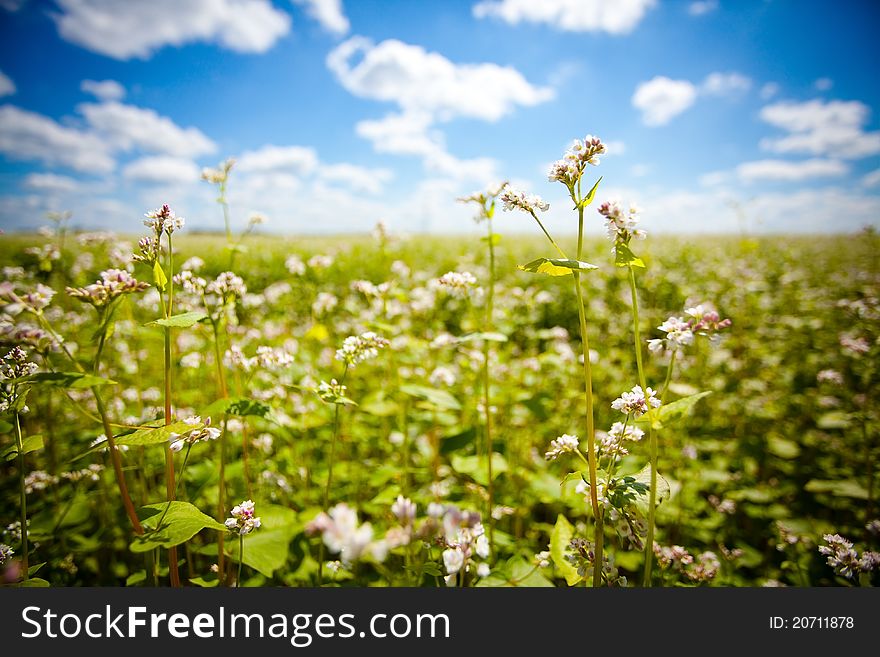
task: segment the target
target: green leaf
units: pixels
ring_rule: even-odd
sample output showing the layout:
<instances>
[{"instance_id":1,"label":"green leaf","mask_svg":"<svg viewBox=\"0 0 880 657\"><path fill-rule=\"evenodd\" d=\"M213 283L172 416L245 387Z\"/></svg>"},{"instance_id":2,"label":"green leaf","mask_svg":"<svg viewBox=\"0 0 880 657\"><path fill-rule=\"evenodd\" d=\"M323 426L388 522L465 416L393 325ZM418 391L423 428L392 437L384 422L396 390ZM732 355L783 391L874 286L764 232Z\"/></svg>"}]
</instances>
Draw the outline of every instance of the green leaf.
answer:
<instances>
[{"instance_id":1,"label":"green leaf","mask_svg":"<svg viewBox=\"0 0 880 657\"><path fill-rule=\"evenodd\" d=\"M30 435L22 440L22 453L26 454L43 449L44 445L42 435ZM19 454L17 447L18 446L14 444L0 451L0 460L5 461L9 461L17 458Z\"/></svg>"},{"instance_id":2,"label":"green leaf","mask_svg":"<svg viewBox=\"0 0 880 657\"><path fill-rule=\"evenodd\" d=\"M571 274L574 271L588 271L598 269L598 267L589 263L568 259L546 258L539 258L524 265L519 265L518 269L529 272L546 274L552 276L562 276Z\"/></svg>"},{"instance_id":3,"label":"green leaf","mask_svg":"<svg viewBox=\"0 0 880 657\"><path fill-rule=\"evenodd\" d=\"M41 578L30 578L23 581L17 585L22 588L42 588L50 586L49 582Z\"/></svg>"},{"instance_id":4,"label":"green leaf","mask_svg":"<svg viewBox=\"0 0 880 657\"><path fill-rule=\"evenodd\" d=\"M271 413L271 408L263 402L246 398L231 398L227 399L220 399L211 404L203 413L208 416L219 415L253 416L266 417Z\"/></svg>"},{"instance_id":5,"label":"green leaf","mask_svg":"<svg viewBox=\"0 0 880 657\"><path fill-rule=\"evenodd\" d=\"M486 486L488 483L487 463L485 457L474 455L467 455L453 454L450 461L453 469L461 474L465 474L481 485ZM508 465L506 459L499 453L493 451L492 460L493 479L497 478L500 474L508 470Z\"/></svg>"},{"instance_id":6,"label":"green leaf","mask_svg":"<svg viewBox=\"0 0 880 657\"><path fill-rule=\"evenodd\" d=\"M388 398L382 388L369 394L364 398L359 407L361 411L379 417L388 417L396 415L399 411L399 406L395 401ZM346 398L342 398L343 402L347 401L353 403Z\"/></svg>"},{"instance_id":7,"label":"green leaf","mask_svg":"<svg viewBox=\"0 0 880 657\"><path fill-rule=\"evenodd\" d=\"M31 577L37 573L47 562L41 562L33 565L28 568L28 576Z\"/></svg>"},{"instance_id":8,"label":"green leaf","mask_svg":"<svg viewBox=\"0 0 880 657\"><path fill-rule=\"evenodd\" d=\"M162 444L167 443L171 438L171 434L182 434L199 428L203 428L204 424L200 423L195 425L188 424L182 421L178 421L166 426L162 426L157 428L148 428L137 430L132 433L115 439L117 445L131 445L142 446Z\"/></svg>"},{"instance_id":9,"label":"green leaf","mask_svg":"<svg viewBox=\"0 0 880 657\"><path fill-rule=\"evenodd\" d=\"M142 519L142 523L145 531L144 535L136 537L130 546L131 551L138 553L145 552L158 548L169 548L186 542L203 529L211 529L224 532L229 531L226 527L200 511L197 507L187 502L177 501L172 501L163 521L162 527L157 530L156 525L164 512L169 502L152 504L141 507L139 515Z\"/></svg>"},{"instance_id":10,"label":"green leaf","mask_svg":"<svg viewBox=\"0 0 880 657\"><path fill-rule=\"evenodd\" d=\"M211 574L210 576L200 576L188 579L190 583L196 586L204 588L213 588L219 586L219 580L215 574Z\"/></svg>"},{"instance_id":11,"label":"green leaf","mask_svg":"<svg viewBox=\"0 0 880 657\"><path fill-rule=\"evenodd\" d=\"M440 449L440 454L447 454L451 452L456 451L473 443L476 437L476 429L471 427L455 435L443 437L441 440Z\"/></svg>"},{"instance_id":12,"label":"green leaf","mask_svg":"<svg viewBox=\"0 0 880 657\"><path fill-rule=\"evenodd\" d=\"M593 201L599 185L602 180L602 177L600 177L593 186L586 196L582 200L580 204L580 208L584 208L590 205Z\"/></svg>"},{"instance_id":13,"label":"green leaf","mask_svg":"<svg viewBox=\"0 0 880 657\"><path fill-rule=\"evenodd\" d=\"M299 531L296 512L288 508L275 505L258 505L255 513L261 520L261 526L243 539L244 547L241 559L244 564L256 570L266 577L270 577L287 562L290 542ZM237 536L233 536L228 542L230 552L234 561L239 561L239 541Z\"/></svg>"},{"instance_id":14,"label":"green leaf","mask_svg":"<svg viewBox=\"0 0 880 657\"><path fill-rule=\"evenodd\" d=\"M817 420L817 426L822 429L826 430L833 429L847 429L851 424L851 415L842 411L831 411L820 416Z\"/></svg>"},{"instance_id":15,"label":"green leaf","mask_svg":"<svg viewBox=\"0 0 880 657\"><path fill-rule=\"evenodd\" d=\"M550 548L551 558L556 567L565 579L568 586L573 586L583 579L578 573L574 565L565 559L565 553L573 534L573 527L563 514L559 514L555 525L551 533Z\"/></svg>"},{"instance_id":16,"label":"green leaf","mask_svg":"<svg viewBox=\"0 0 880 657\"><path fill-rule=\"evenodd\" d=\"M79 372L42 372L11 380L11 383L20 384L45 385L50 386L77 389L85 389L101 385L116 385L115 381Z\"/></svg>"},{"instance_id":17,"label":"green leaf","mask_svg":"<svg viewBox=\"0 0 880 657\"><path fill-rule=\"evenodd\" d=\"M159 290L164 291L166 287L168 280L163 269L157 259L153 267L154 282Z\"/></svg>"},{"instance_id":18,"label":"green leaf","mask_svg":"<svg viewBox=\"0 0 880 657\"><path fill-rule=\"evenodd\" d=\"M655 429L660 429L674 423L688 415L698 401L713 393L710 391L704 391L677 400L663 405L659 408L653 409L635 420L636 423L645 425L649 424Z\"/></svg>"},{"instance_id":19,"label":"green leaf","mask_svg":"<svg viewBox=\"0 0 880 657\"><path fill-rule=\"evenodd\" d=\"M142 582L146 581L146 570L142 569L130 574L126 579L126 586L134 586Z\"/></svg>"},{"instance_id":20,"label":"green leaf","mask_svg":"<svg viewBox=\"0 0 880 657\"><path fill-rule=\"evenodd\" d=\"M480 238L480 240L488 244L491 243L492 246L498 245L501 240L501 235L496 233L492 233L491 238L487 235Z\"/></svg>"},{"instance_id":21,"label":"green leaf","mask_svg":"<svg viewBox=\"0 0 880 657\"><path fill-rule=\"evenodd\" d=\"M778 457L785 459L795 459L800 455L801 451L799 445L794 441L774 436L768 437L768 451Z\"/></svg>"},{"instance_id":22,"label":"green leaf","mask_svg":"<svg viewBox=\"0 0 880 657\"><path fill-rule=\"evenodd\" d=\"M158 319L147 323L146 326L157 326L177 328L188 328L205 319L209 316L206 313L198 311L191 311L166 318Z\"/></svg>"},{"instance_id":23,"label":"green leaf","mask_svg":"<svg viewBox=\"0 0 880 657\"><path fill-rule=\"evenodd\" d=\"M438 409L453 410L460 410L461 406L457 399L447 391L419 385L411 384L405 384L400 387L400 391L405 394L422 399Z\"/></svg>"},{"instance_id":24,"label":"green leaf","mask_svg":"<svg viewBox=\"0 0 880 657\"><path fill-rule=\"evenodd\" d=\"M668 480L657 471L657 488L655 501L658 506L670 497L671 493L671 488ZM650 492L650 464L643 467L640 471L630 476L637 482L643 484ZM648 492L642 497L638 498L637 505L647 514L648 507L650 499Z\"/></svg>"},{"instance_id":25,"label":"green leaf","mask_svg":"<svg viewBox=\"0 0 880 657\"><path fill-rule=\"evenodd\" d=\"M821 493L830 494L839 497L846 497L855 499L868 500L868 491L862 484L854 480L819 480L815 479L810 481L804 486L804 490L814 493Z\"/></svg>"},{"instance_id":26,"label":"green leaf","mask_svg":"<svg viewBox=\"0 0 880 657\"><path fill-rule=\"evenodd\" d=\"M644 262L639 258L633 254L629 247L623 244L615 244L615 264L619 267L625 267L629 266L634 267L645 268Z\"/></svg>"}]
</instances>

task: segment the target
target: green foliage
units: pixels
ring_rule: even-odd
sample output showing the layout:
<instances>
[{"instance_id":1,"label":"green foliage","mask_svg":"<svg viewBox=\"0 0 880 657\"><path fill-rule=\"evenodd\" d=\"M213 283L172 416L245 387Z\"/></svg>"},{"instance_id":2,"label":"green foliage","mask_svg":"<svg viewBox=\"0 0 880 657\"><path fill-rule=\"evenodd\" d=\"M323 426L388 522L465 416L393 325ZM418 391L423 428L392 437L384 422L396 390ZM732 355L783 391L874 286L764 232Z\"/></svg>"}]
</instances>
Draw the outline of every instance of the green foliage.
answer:
<instances>
[{"instance_id":1,"label":"green foliage","mask_svg":"<svg viewBox=\"0 0 880 657\"><path fill-rule=\"evenodd\" d=\"M589 263L570 259L548 258L542 257L522 265L518 265L518 269L529 272L545 274L555 277L568 275L575 271L589 271L598 269L598 267Z\"/></svg>"},{"instance_id":2,"label":"green foliage","mask_svg":"<svg viewBox=\"0 0 880 657\"><path fill-rule=\"evenodd\" d=\"M174 501L147 505L141 508L139 513L145 532L142 536L136 537L129 546L132 552L145 552L158 548L167 548L182 544L204 529L226 532L226 527L203 513L196 507L188 502ZM165 511L169 507L160 528L156 526Z\"/></svg>"},{"instance_id":3,"label":"green foliage","mask_svg":"<svg viewBox=\"0 0 880 657\"><path fill-rule=\"evenodd\" d=\"M574 529L564 515L559 514L550 536L550 552L553 563L565 579L568 586L573 586L582 580L575 566L565 558L569 543L573 536Z\"/></svg>"},{"instance_id":4,"label":"green foliage","mask_svg":"<svg viewBox=\"0 0 880 657\"><path fill-rule=\"evenodd\" d=\"M208 318L208 314L200 311L191 311L164 318L158 319L147 323L147 326L155 326L177 328L188 328Z\"/></svg>"},{"instance_id":5,"label":"green foliage","mask_svg":"<svg viewBox=\"0 0 880 657\"><path fill-rule=\"evenodd\" d=\"M43 449L44 444L42 435L30 435L22 438L22 453L27 454L38 451ZM0 451L0 460L5 461L10 461L18 457L19 453L17 445L13 444Z\"/></svg>"}]
</instances>

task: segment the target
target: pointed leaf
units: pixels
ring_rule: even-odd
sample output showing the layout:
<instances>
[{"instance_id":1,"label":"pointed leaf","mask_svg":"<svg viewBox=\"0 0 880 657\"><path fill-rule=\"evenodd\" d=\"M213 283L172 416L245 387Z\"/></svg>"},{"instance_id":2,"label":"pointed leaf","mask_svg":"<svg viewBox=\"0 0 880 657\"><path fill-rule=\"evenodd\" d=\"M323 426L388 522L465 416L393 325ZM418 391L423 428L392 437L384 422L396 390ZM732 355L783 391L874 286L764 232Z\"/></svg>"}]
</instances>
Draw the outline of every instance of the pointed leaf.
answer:
<instances>
[{"instance_id":1,"label":"pointed leaf","mask_svg":"<svg viewBox=\"0 0 880 657\"><path fill-rule=\"evenodd\" d=\"M42 435L30 435L22 440L22 452L26 454L43 449L44 445ZM14 444L0 451L0 460L5 461L9 461L17 458L19 454L17 447L18 446Z\"/></svg>"},{"instance_id":2,"label":"pointed leaf","mask_svg":"<svg viewBox=\"0 0 880 657\"><path fill-rule=\"evenodd\" d=\"M582 578L572 563L565 559L565 553L573 534L573 527L564 515L559 514L555 525L551 533L550 548L551 558L556 567L565 579L568 586L572 586L578 583Z\"/></svg>"},{"instance_id":3,"label":"pointed leaf","mask_svg":"<svg viewBox=\"0 0 880 657\"><path fill-rule=\"evenodd\" d=\"M659 429L673 424L689 414L697 402L701 399L711 394L711 391L704 391L677 400L663 405L657 409L653 409L636 420L636 424L647 424L650 422L654 429Z\"/></svg>"},{"instance_id":4,"label":"pointed leaf","mask_svg":"<svg viewBox=\"0 0 880 657\"><path fill-rule=\"evenodd\" d=\"M209 316L206 313L198 311L192 311L165 318L158 319L147 323L146 326L157 326L177 328L188 328L205 319Z\"/></svg>"},{"instance_id":5,"label":"pointed leaf","mask_svg":"<svg viewBox=\"0 0 880 657\"><path fill-rule=\"evenodd\" d=\"M430 404L440 409L449 410L460 410L461 406L457 399L447 391L419 385L411 384L405 384L400 387L400 392L408 395L426 400Z\"/></svg>"},{"instance_id":6,"label":"pointed leaf","mask_svg":"<svg viewBox=\"0 0 880 657\"><path fill-rule=\"evenodd\" d=\"M584 208L590 205L594 199L597 190L599 185L602 180L602 177L600 177L593 186L586 196L582 200L580 204L580 208Z\"/></svg>"},{"instance_id":7,"label":"pointed leaf","mask_svg":"<svg viewBox=\"0 0 880 657\"><path fill-rule=\"evenodd\" d=\"M204 412L206 416L221 415L251 416L266 417L271 413L271 408L263 402L246 398L231 398L227 399L220 399L211 404Z\"/></svg>"},{"instance_id":8,"label":"pointed leaf","mask_svg":"<svg viewBox=\"0 0 880 657\"><path fill-rule=\"evenodd\" d=\"M616 244L614 248L615 250L615 264L619 267L625 267L629 266L634 267L645 268L644 262L639 258L624 244Z\"/></svg>"},{"instance_id":9,"label":"pointed leaf","mask_svg":"<svg viewBox=\"0 0 880 657\"><path fill-rule=\"evenodd\" d=\"M569 259L547 258L539 258L523 265L519 265L518 269L529 272L546 274L552 276L562 276L571 274L574 271L589 271L598 269L598 267L589 263Z\"/></svg>"},{"instance_id":10,"label":"pointed leaf","mask_svg":"<svg viewBox=\"0 0 880 657\"><path fill-rule=\"evenodd\" d=\"M168 280L165 273L163 269L158 261L155 261L153 268L154 282L161 291L165 290Z\"/></svg>"},{"instance_id":11,"label":"pointed leaf","mask_svg":"<svg viewBox=\"0 0 880 657\"><path fill-rule=\"evenodd\" d=\"M11 380L10 383L20 384L43 385L58 387L77 389L85 389L101 385L116 385L116 382L108 379L79 372L42 372Z\"/></svg>"},{"instance_id":12,"label":"pointed leaf","mask_svg":"<svg viewBox=\"0 0 880 657\"><path fill-rule=\"evenodd\" d=\"M137 430L130 434L116 438L117 445L133 445L142 446L164 444L170 440L173 434L182 434L196 429L203 428L205 425L201 423L192 425L182 421L178 421L166 426L162 426L157 428L149 427Z\"/></svg>"},{"instance_id":13,"label":"pointed leaf","mask_svg":"<svg viewBox=\"0 0 880 657\"><path fill-rule=\"evenodd\" d=\"M156 525L164 512L169 502L164 502L142 506L139 515L143 518L142 523L145 531L144 535L136 537L129 547L133 553L145 552L157 548L167 548L184 543L204 529L209 529L225 532L229 530L225 526L203 513L196 507L188 502L172 501L167 513L162 522L162 527L157 530Z\"/></svg>"}]
</instances>

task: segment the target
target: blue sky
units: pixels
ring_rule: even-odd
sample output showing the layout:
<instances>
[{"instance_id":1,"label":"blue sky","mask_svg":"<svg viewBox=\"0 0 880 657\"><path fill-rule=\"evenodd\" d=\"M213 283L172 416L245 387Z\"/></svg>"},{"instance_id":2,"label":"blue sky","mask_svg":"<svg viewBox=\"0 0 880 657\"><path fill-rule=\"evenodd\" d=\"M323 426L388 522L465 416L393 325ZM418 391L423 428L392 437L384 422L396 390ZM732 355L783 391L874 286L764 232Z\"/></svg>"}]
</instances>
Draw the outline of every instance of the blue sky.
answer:
<instances>
[{"instance_id":1,"label":"blue sky","mask_svg":"<svg viewBox=\"0 0 880 657\"><path fill-rule=\"evenodd\" d=\"M571 215L561 186L547 183L545 169L575 138L594 133L608 143L610 151L593 173L604 176L600 199L615 197L641 205L648 232L843 232L880 224L880 90L873 62L880 61L874 30L880 16L877 2L790 0L447 0L440 2L395 0L0 0L0 228L31 231L44 224L46 211L71 209L75 226L139 232L139 216L166 201L196 229L222 228L213 188L199 178L202 168L235 156L229 195L235 222L242 226L254 211L269 218L263 230L295 233L368 231L380 218L396 231L473 231L470 210L454 198L505 178L551 201L548 223L559 231L572 230ZM505 215L499 230L531 231L522 216Z\"/></svg>"}]
</instances>

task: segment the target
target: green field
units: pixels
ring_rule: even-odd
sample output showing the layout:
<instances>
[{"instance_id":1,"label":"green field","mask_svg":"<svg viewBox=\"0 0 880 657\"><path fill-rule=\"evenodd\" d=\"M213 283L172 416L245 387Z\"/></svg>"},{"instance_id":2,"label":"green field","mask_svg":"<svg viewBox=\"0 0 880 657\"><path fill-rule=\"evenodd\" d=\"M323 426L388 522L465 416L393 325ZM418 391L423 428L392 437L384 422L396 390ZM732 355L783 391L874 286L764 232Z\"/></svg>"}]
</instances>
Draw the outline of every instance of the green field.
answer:
<instances>
[{"instance_id":1,"label":"green field","mask_svg":"<svg viewBox=\"0 0 880 657\"><path fill-rule=\"evenodd\" d=\"M447 586L588 586L595 527L586 464L574 454L545 460L551 440L568 433L587 445L578 308L571 276L535 275L516 266L551 253L538 238L509 235L499 218L492 316L486 314L490 281L487 243L476 236L249 237L231 251L224 236L175 234L173 272L187 266L210 286L204 298L175 284L172 316L194 312L166 327L146 324L163 317L154 269L130 260L138 238L106 234L2 235L2 354L21 346L37 374L18 379L11 363L3 371L4 414L0 420L0 543L13 551L0 568L7 583L60 586L129 585ZM620 421L645 432L642 440L611 444L598 455L599 476L605 479L603 584L642 586L870 585L880 543L876 483L880 451L877 410L880 275L877 234L830 237L652 237L638 245L645 268L633 269L638 286L640 343L647 384L662 394L667 415L623 416L611 403L638 383L628 267L616 267L607 240L586 240L582 259L599 267L582 275L597 433ZM700 303L732 322L711 339L697 334L675 357L647 350L646 341L663 337L658 325ZM151 288L114 299L112 316L64 292L93 283L105 269L127 267ZM657 441L655 555L651 583L642 578L651 483L649 431ZM334 357L347 337L371 331L389 342L348 367ZM261 526L243 535L222 525L242 500L253 500ZM854 554L837 552L836 569L820 551L830 533L854 542ZM20 301L42 283L56 295L37 315ZM436 282L449 271L472 273L477 284L457 290ZM228 269L241 277L247 292L209 285ZM22 570L21 499L26 501L28 580ZM92 445L110 427L116 438L119 474L106 444ZM489 480L485 398L489 398L492 475ZM165 430L166 380L170 383L171 427ZM315 392L336 378L347 390ZM119 473L134 507L126 511ZM610 449L629 451L616 461Z\"/></svg>"}]
</instances>

